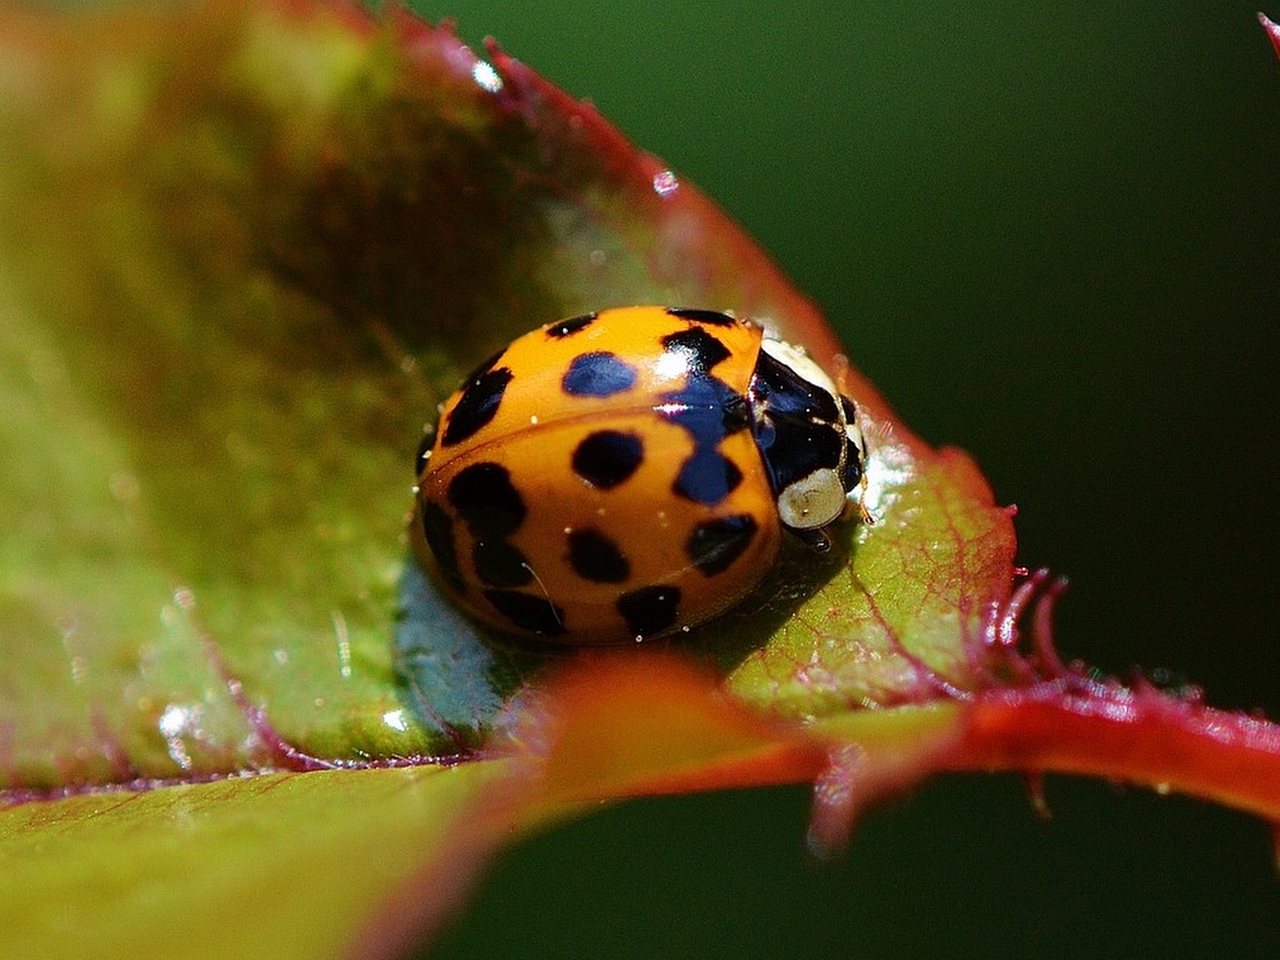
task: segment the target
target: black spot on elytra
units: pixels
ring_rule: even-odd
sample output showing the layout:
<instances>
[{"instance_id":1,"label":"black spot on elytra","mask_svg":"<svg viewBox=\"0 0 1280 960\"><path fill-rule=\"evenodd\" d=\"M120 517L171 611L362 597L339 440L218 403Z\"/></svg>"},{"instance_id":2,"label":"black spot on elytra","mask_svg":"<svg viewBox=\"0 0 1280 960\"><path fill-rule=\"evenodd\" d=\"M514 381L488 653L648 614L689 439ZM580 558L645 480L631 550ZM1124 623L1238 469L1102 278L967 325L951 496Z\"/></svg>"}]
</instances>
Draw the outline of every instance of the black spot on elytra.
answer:
<instances>
[{"instance_id":1,"label":"black spot on elytra","mask_svg":"<svg viewBox=\"0 0 1280 960\"><path fill-rule=\"evenodd\" d=\"M511 543L503 539L477 539L474 544L472 555L477 575L482 582L490 586L506 588L524 586L532 579L531 570L523 553Z\"/></svg>"},{"instance_id":2,"label":"black spot on elytra","mask_svg":"<svg viewBox=\"0 0 1280 960\"><path fill-rule=\"evenodd\" d=\"M523 521L526 514L525 503L511 482L509 472L498 463L482 462L465 467L449 483L447 498L477 538L502 538L516 531Z\"/></svg>"},{"instance_id":3,"label":"black spot on elytra","mask_svg":"<svg viewBox=\"0 0 1280 960\"><path fill-rule=\"evenodd\" d=\"M626 621L632 636L650 636L671 627L675 622L681 594L679 588L669 585L656 585L641 588L622 594L616 602L616 608Z\"/></svg>"},{"instance_id":4,"label":"black spot on elytra","mask_svg":"<svg viewBox=\"0 0 1280 960\"><path fill-rule=\"evenodd\" d=\"M683 388L662 395L662 404L656 408L662 417L688 431L695 449L682 465L672 488L678 496L697 503L715 505L735 489L742 480L741 470L720 452L719 445L726 436L747 427L750 422L750 409L744 397L709 371L732 354L723 344L700 327L662 337L661 343L667 352L682 354L688 376Z\"/></svg>"},{"instance_id":5,"label":"black spot on elytra","mask_svg":"<svg viewBox=\"0 0 1280 960\"><path fill-rule=\"evenodd\" d=\"M607 397L628 391L635 385L638 376L635 368L611 352L601 351L585 353L575 357L562 379L562 387L565 392L574 396Z\"/></svg>"},{"instance_id":6,"label":"black spot on elytra","mask_svg":"<svg viewBox=\"0 0 1280 960\"><path fill-rule=\"evenodd\" d=\"M484 590L484 595L494 608L514 626L527 632L542 636L556 636L564 633L563 610L545 597L526 594L513 590Z\"/></svg>"},{"instance_id":7,"label":"black spot on elytra","mask_svg":"<svg viewBox=\"0 0 1280 960\"><path fill-rule=\"evenodd\" d=\"M750 426L750 408L745 398L717 378L691 370L684 388L661 395L663 402L660 412L665 418L689 430L697 444L704 442L716 444L724 437Z\"/></svg>"},{"instance_id":8,"label":"black spot on elytra","mask_svg":"<svg viewBox=\"0 0 1280 960\"><path fill-rule=\"evenodd\" d=\"M620 583L626 581L630 575L630 564L617 545L600 531L588 529L574 531L568 535L568 560L575 572L584 579L598 583Z\"/></svg>"},{"instance_id":9,"label":"black spot on elytra","mask_svg":"<svg viewBox=\"0 0 1280 960\"><path fill-rule=\"evenodd\" d=\"M578 332L593 323L598 317L598 313L592 312L564 320L551 325L546 330L547 336L558 339L566 337Z\"/></svg>"},{"instance_id":10,"label":"black spot on elytra","mask_svg":"<svg viewBox=\"0 0 1280 960\"><path fill-rule=\"evenodd\" d=\"M721 312L694 308L682 308L668 307L666 311L669 315L683 319L715 326L732 326L738 323L735 319Z\"/></svg>"},{"instance_id":11,"label":"black spot on elytra","mask_svg":"<svg viewBox=\"0 0 1280 960\"><path fill-rule=\"evenodd\" d=\"M460 592L465 591L465 581L459 568L454 537L452 520L442 508L433 501L421 504L420 513L421 528L425 539L436 559L442 575L450 586Z\"/></svg>"},{"instance_id":12,"label":"black spot on elytra","mask_svg":"<svg viewBox=\"0 0 1280 960\"><path fill-rule=\"evenodd\" d=\"M714 447L700 445L682 465L673 486L673 491L686 500L707 505L715 505L729 495L742 482L742 474L739 468Z\"/></svg>"},{"instance_id":13,"label":"black spot on elytra","mask_svg":"<svg viewBox=\"0 0 1280 960\"><path fill-rule=\"evenodd\" d=\"M466 440L490 422L496 414L501 403L506 388L513 378L513 373L508 367L487 370L468 380L458 401L449 415L441 441L443 446L451 446Z\"/></svg>"},{"instance_id":14,"label":"black spot on elytra","mask_svg":"<svg viewBox=\"0 0 1280 960\"><path fill-rule=\"evenodd\" d=\"M660 340L665 352L684 354L689 370L705 374L713 367L731 355L729 350L722 342L702 328L697 327L665 336Z\"/></svg>"},{"instance_id":15,"label":"black spot on elytra","mask_svg":"<svg viewBox=\"0 0 1280 960\"><path fill-rule=\"evenodd\" d=\"M461 382L463 386L478 380L486 373L497 364L507 349L503 348L479 364L474 368L463 378Z\"/></svg>"},{"instance_id":16,"label":"black spot on elytra","mask_svg":"<svg viewBox=\"0 0 1280 960\"><path fill-rule=\"evenodd\" d=\"M693 564L708 577L722 573L738 559L751 543L758 531L758 527L754 519L748 514L738 514L709 521L696 527L686 543L685 550Z\"/></svg>"},{"instance_id":17,"label":"black spot on elytra","mask_svg":"<svg viewBox=\"0 0 1280 960\"><path fill-rule=\"evenodd\" d=\"M722 413L722 423L726 435L745 429L751 424L751 409L746 397L731 391L723 400Z\"/></svg>"},{"instance_id":18,"label":"black spot on elytra","mask_svg":"<svg viewBox=\"0 0 1280 960\"><path fill-rule=\"evenodd\" d=\"M610 489L626 481L640 465L644 457L643 443L637 434L608 430L602 430L590 434L579 443L572 456L572 468L577 475L598 489Z\"/></svg>"}]
</instances>

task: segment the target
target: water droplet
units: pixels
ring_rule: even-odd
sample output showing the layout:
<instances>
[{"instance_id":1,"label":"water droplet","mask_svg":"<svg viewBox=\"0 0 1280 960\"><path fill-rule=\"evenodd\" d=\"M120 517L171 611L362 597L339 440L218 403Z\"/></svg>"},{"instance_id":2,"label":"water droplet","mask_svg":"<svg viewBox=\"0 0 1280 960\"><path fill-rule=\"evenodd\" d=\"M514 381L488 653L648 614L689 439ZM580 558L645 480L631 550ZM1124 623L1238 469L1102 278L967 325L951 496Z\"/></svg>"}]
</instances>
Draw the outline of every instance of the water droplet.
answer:
<instances>
[{"instance_id":1,"label":"water droplet","mask_svg":"<svg viewBox=\"0 0 1280 960\"><path fill-rule=\"evenodd\" d=\"M472 67L472 78L481 88L491 93L496 93L502 90L504 85L502 80L493 66L487 62L478 60Z\"/></svg>"},{"instance_id":2,"label":"water droplet","mask_svg":"<svg viewBox=\"0 0 1280 960\"><path fill-rule=\"evenodd\" d=\"M670 170L664 170L657 174L653 178L653 189L659 196L665 198L675 193L679 188L680 184L675 174Z\"/></svg>"},{"instance_id":3,"label":"water droplet","mask_svg":"<svg viewBox=\"0 0 1280 960\"><path fill-rule=\"evenodd\" d=\"M158 726L162 735L167 738L174 737L186 731L192 712L190 708L176 704L169 704L158 721Z\"/></svg>"},{"instance_id":4,"label":"water droplet","mask_svg":"<svg viewBox=\"0 0 1280 960\"><path fill-rule=\"evenodd\" d=\"M185 770L192 767L193 762L185 741L187 737L199 739L202 734L200 727L202 709L197 705L168 704L157 722L158 730L166 741L167 751L172 760L181 768Z\"/></svg>"},{"instance_id":5,"label":"water droplet","mask_svg":"<svg viewBox=\"0 0 1280 960\"><path fill-rule=\"evenodd\" d=\"M345 619L340 610L334 609L331 613L331 621L334 627L340 676L344 679L350 679L352 673L351 662L351 653L348 629Z\"/></svg>"}]
</instances>

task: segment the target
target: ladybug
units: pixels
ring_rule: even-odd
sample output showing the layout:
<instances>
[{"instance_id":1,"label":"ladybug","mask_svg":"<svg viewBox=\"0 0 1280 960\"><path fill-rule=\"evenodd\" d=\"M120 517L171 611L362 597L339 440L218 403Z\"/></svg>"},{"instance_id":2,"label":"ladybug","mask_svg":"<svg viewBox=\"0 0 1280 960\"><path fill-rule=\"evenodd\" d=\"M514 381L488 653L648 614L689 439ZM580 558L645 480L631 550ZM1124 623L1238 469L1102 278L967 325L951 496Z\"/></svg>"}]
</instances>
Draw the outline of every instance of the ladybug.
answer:
<instances>
[{"instance_id":1,"label":"ladybug","mask_svg":"<svg viewBox=\"0 0 1280 960\"><path fill-rule=\"evenodd\" d=\"M824 528L860 505L867 454L856 406L802 349L770 337L755 323L710 310L638 306L603 310L544 326L517 339L470 374L441 410L438 428L425 437L417 455L416 509L411 532L420 555L472 616L502 631L564 643L603 644L656 637L709 620L739 602L762 578L778 555L784 530L822 551L831 545Z\"/></svg>"}]
</instances>

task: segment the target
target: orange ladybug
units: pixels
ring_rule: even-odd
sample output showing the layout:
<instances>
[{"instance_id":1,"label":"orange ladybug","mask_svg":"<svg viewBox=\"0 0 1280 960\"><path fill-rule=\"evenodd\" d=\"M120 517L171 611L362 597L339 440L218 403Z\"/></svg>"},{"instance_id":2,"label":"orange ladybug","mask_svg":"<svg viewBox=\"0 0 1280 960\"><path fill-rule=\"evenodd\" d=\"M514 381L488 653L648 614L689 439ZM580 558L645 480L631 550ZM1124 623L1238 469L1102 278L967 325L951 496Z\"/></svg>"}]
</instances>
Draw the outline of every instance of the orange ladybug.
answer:
<instances>
[{"instance_id":1,"label":"orange ladybug","mask_svg":"<svg viewBox=\"0 0 1280 960\"><path fill-rule=\"evenodd\" d=\"M697 309L640 306L605 310L543 326L517 339L474 371L441 409L439 424L419 448L413 537L421 555L467 612L498 630L563 643L598 644L640 641L703 623L733 606L757 585L776 559L784 530L821 550L830 546L824 528L860 507L867 453L856 406L801 349L766 335L759 325L724 313Z\"/></svg>"}]
</instances>

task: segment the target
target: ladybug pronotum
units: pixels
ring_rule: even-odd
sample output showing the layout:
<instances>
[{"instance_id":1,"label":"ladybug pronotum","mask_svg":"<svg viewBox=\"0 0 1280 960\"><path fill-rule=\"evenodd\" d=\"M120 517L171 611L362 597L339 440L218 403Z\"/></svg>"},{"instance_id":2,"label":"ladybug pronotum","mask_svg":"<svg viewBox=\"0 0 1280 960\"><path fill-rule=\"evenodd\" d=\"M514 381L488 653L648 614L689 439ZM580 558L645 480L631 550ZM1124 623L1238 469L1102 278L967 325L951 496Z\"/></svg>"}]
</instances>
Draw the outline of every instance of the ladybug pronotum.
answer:
<instances>
[{"instance_id":1,"label":"ladybug pronotum","mask_svg":"<svg viewBox=\"0 0 1280 960\"><path fill-rule=\"evenodd\" d=\"M417 459L417 502L412 535L421 557L469 613L501 631L563 643L604 644L653 638L712 619L741 600L772 567L785 530L821 550L830 545L823 528L860 507L867 453L855 405L801 349L767 336L755 323L708 310L640 306L605 310L548 325L522 336L474 371L441 409L438 429L425 438Z\"/></svg>"}]
</instances>

